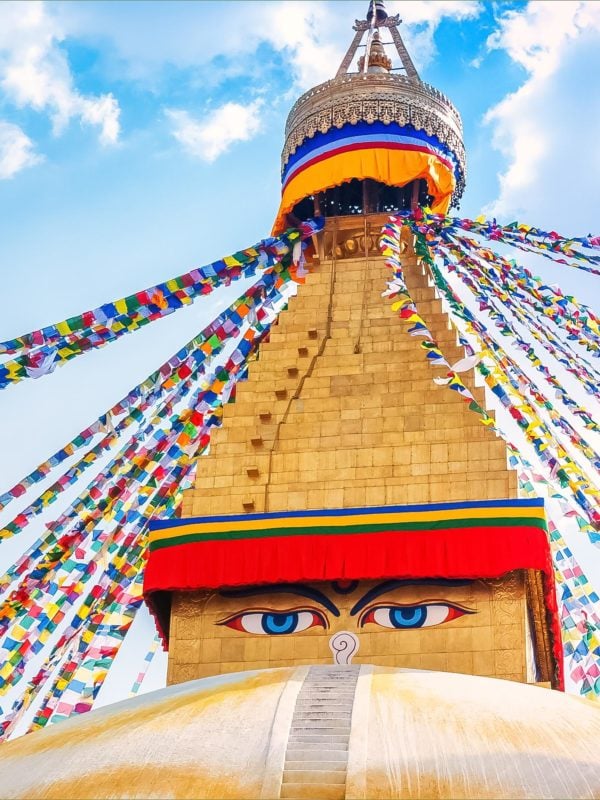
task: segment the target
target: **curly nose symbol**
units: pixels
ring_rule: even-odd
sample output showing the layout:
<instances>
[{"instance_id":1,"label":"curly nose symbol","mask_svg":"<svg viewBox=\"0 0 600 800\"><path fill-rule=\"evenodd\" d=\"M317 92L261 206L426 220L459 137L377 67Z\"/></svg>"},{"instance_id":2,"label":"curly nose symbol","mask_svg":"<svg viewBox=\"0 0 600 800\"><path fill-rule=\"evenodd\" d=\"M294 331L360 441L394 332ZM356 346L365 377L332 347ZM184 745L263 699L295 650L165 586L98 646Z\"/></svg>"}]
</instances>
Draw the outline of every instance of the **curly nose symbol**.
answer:
<instances>
[{"instance_id":1,"label":"curly nose symbol","mask_svg":"<svg viewBox=\"0 0 600 800\"><path fill-rule=\"evenodd\" d=\"M346 631L340 631L330 638L329 646L332 651L334 663L339 665L350 664L352 659L359 649L359 640L353 633Z\"/></svg>"}]
</instances>

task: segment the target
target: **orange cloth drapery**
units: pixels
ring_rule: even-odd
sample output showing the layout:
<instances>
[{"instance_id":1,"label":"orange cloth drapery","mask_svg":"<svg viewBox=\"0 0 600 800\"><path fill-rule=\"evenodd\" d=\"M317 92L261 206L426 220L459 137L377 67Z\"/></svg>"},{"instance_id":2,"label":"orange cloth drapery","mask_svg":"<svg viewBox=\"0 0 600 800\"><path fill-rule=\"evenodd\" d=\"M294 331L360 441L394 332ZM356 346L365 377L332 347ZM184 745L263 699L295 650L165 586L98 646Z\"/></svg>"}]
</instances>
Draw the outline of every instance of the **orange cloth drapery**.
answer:
<instances>
[{"instance_id":1,"label":"orange cloth drapery","mask_svg":"<svg viewBox=\"0 0 600 800\"><path fill-rule=\"evenodd\" d=\"M354 179L370 178L389 185L401 187L416 179L427 179L429 192L433 197L432 210L437 213L447 213L456 183L451 169L438 157L430 153L388 146L382 144L344 152L338 152L309 165L291 178L283 190L281 202L272 233L280 232L287 226L286 215L304 198Z\"/></svg>"}]
</instances>

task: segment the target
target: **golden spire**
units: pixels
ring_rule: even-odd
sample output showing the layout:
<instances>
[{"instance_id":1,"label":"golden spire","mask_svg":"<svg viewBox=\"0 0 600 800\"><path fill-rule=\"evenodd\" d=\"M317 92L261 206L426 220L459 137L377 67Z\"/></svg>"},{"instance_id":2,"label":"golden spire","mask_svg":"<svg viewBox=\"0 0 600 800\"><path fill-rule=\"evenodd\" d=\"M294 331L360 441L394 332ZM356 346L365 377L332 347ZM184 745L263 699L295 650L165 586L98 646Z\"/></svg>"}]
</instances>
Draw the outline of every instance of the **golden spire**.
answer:
<instances>
[{"instance_id":1,"label":"golden spire","mask_svg":"<svg viewBox=\"0 0 600 800\"><path fill-rule=\"evenodd\" d=\"M377 73L388 72L391 70L392 62L385 52L384 47L380 39L379 31L377 29L373 34L372 40L370 48L367 69L364 71L365 56L361 56L358 62L358 68L359 72Z\"/></svg>"},{"instance_id":2,"label":"golden spire","mask_svg":"<svg viewBox=\"0 0 600 800\"><path fill-rule=\"evenodd\" d=\"M398 27L401 23L399 15L389 16L386 11L383 0L370 0L366 20L355 20L354 29L355 35L337 71L336 78L341 79L347 74L360 46L365 47L365 55L360 58L357 66L359 73L390 73L392 69L392 63L385 53L383 43L378 35L381 30L389 33L398 55L400 63L393 74L403 75L411 81L417 83L421 83L419 75L399 33ZM366 35L366 44L360 44ZM374 58L370 57L374 50Z\"/></svg>"}]
</instances>

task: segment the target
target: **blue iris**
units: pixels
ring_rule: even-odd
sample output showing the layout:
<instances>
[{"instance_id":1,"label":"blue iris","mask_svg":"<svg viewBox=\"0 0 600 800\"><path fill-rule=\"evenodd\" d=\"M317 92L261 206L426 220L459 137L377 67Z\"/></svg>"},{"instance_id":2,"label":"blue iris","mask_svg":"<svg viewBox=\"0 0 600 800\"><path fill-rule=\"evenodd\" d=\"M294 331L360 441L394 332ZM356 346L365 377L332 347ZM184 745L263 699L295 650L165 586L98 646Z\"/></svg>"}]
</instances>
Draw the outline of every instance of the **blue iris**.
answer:
<instances>
[{"instance_id":1,"label":"blue iris","mask_svg":"<svg viewBox=\"0 0 600 800\"><path fill-rule=\"evenodd\" d=\"M286 634L294 632L298 624L298 613L292 612L290 613L264 613L261 622L263 629L267 634Z\"/></svg>"},{"instance_id":2,"label":"blue iris","mask_svg":"<svg viewBox=\"0 0 600 800\"><path fill-rule=\"evenodd\" d=\"M406 607L401 607L391 608L389 612L392 625L397 628L414 628L421 627L425 622L427 615L427 609L423 606L410 606Z\"/></svg>"}]
</instances>

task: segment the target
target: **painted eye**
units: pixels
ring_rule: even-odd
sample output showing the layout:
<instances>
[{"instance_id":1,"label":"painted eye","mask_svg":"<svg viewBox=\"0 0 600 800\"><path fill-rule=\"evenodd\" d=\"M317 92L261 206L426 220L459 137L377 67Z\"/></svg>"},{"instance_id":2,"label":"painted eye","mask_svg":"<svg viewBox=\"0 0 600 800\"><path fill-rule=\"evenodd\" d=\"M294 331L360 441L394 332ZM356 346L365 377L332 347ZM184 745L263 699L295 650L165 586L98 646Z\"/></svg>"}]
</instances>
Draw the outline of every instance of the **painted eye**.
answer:
<instances>
[{"instance_id":1,"label":"painted eye","mask_svg":"<svg viewBox=\"0 0 600 800\"><path fill-rule=\"evenodd\" d=\"M235 630L261 635L281 635L295 633L317 626L326 628L326 623L324 619L319 613L307 610L277 612L273 611L247 612L239 614L220 623Z\"/></svg>"},{"instance_id":2,"label":"painted eye","mask_svg":"<svg viewBox=\"0 0 600 800\"><path fill-rule=\"evenodd\" d=\"M381 606L367 611L361 621L361 627L370 622L385 627L399 629L408 629L432 626L448 622L461 616L475 612L445 603L425 603L416 605L396 606Z\"/></svg>"}]
</instances>

